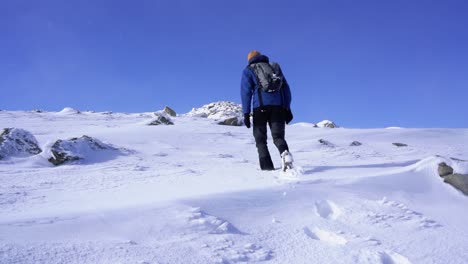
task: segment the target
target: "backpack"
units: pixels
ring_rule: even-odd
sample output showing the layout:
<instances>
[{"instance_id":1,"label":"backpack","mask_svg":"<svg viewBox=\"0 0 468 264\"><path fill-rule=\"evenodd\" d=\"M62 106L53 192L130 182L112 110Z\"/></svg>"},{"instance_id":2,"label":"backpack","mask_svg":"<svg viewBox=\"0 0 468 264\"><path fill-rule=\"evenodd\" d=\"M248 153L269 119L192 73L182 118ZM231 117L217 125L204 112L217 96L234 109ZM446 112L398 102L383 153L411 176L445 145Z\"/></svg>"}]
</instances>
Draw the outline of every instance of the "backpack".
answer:
<instances>
[{"instance_id":1,"label":"backpack","mask_svg":"<svg viewBox=\"0 0 468 264\"><path fill-rule=\"evenodd\" d=\"M250 66L254 72L257 78L258 82L259 88L265 92L271 93L280 91L283 83L283 77L279 69L279 64L275 63L270 64L266 62L258 62L260 63L255 63Z\"/></svg>"}]
</instances>

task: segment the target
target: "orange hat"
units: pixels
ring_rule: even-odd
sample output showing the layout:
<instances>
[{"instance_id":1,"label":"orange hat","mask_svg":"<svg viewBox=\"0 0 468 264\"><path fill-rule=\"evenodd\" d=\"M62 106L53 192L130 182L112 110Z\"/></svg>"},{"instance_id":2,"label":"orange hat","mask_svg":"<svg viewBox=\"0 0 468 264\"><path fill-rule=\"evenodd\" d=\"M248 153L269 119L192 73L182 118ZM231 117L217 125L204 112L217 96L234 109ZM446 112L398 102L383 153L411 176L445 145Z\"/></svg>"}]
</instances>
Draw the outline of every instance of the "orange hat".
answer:
<instances>
[{"instance_id":1,"label":"orange hat","mask_svg":"<svg viewBox=\"0 0 468 264\"><path fill-rule=\"evenodd\" d=\"M256 50L253 50L249 52L248 55L248 61L251 61L249 60L255 56L260 55L262 54L260 52Z\"/></svg>"}]
</instances>

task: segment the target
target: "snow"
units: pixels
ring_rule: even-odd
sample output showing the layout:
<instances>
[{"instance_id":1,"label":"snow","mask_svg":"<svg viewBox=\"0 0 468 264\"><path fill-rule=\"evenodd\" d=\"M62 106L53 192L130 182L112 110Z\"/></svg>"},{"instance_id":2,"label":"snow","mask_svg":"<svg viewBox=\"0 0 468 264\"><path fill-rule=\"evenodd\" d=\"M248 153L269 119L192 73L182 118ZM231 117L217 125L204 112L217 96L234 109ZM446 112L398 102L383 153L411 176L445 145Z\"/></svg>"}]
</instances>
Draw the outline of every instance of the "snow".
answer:
<instances>
[{"instance_id":1,"label":"snow","mask_svg":"<svg viewBox=\"0 0 468 264\"><path fill-rule=\"evenodd\" d=\"M78 115L60 114L52 112L0 111L0 128L13 127L29 131L36 139L43 153L27 157L13 157L0 161L0 263L384 263L466 263L468 253L461 249L468 245L468 226L467 197L443 181L437 174L438 163L445 162L458 173L468 173L468 140L468 129L317 129L307 123L287 126L287 139L295 161L295 170L283 173L279 170L268 172L260 171L252 131L243 127L220 126L193 113L174 117L174 126L146 126L154 117L154 113L105 113L83 112ZM50 147L59 139L80 138L83 134L125 151L125 155L103 154L98 159L86 147L79 147L83 162L52 166L48 161ZM276 166L280 168L281 160L270 138L269 145ZM231 115L229 108L218 107L217 118ZM406 143L408 147L396 148L392 142ZM349 146L352 141L363 142L362 146ZM330 143L329 147L318 143L319 138Z\"/></svg>"}]
</instances>

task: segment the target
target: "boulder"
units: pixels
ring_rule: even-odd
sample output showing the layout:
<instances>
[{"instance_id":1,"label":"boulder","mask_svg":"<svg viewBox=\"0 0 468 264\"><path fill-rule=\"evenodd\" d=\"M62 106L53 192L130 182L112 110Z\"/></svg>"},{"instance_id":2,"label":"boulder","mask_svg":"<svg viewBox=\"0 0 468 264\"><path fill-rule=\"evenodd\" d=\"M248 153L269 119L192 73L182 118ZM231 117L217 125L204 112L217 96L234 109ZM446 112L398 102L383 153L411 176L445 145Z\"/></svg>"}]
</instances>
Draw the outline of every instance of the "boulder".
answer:
<instances>
[{"instance_id":1,"label":"boulder","mask_svg":"<svg viewBox=\"0 0 468 264\"><path fill-rule=\"evenodd\" d=\"M156 113L154 113L156 117L155 119L151 121L148 125L152 126L159 125L174 125L173 121L170 118L167 114L158 112Z\"/></svg>"},{"instance_id":2,"label":"boulder","mask_svg":"<svg viewBox=\"0 0 468 264\"><path fill-rule=\"evenodd\" d=\"M362 144L362 143L358 141L354 141L349 145L352 146L361 146Z\"/></svg>"},{"instance_id":3,"label":"boulder","mask_svg":"<svg viewBox=\"0 0 468 264\"><path fill-rule=\"evenodd\" d=\"M444 177L443 178L445 183L447 183L451 185L455 188L461 191L463 194L468 195L468 175L458 174L451 174Z\"/></svg>"},{"instance_id":4,"label":"boulder","mask_svg":"<svg viewBox=\"0 0 468 264\"><path fill-rule=\"evenodd\" d=\"M17 156L22 157L36 155L42 152L35 137L29 132L25 130L16 128L4 128L0 135L0 159L7 157L13 157Z\"/></svg>"},{"instance_id":5,"label":"boulder","mask_svg":"<svg viewBox=\"0 0 468 264\"><path fill-rule=\"evenodd\" d=\"M398 147L406 147L409 145L402 143L391 143L394 145Z\"/></svg>"},{"instance_id":6,"label":"boulder","mask_svg":"<svg viewBox=\"0 0 468 264\"><path fill-rule=\"evenodd\" d=\"M177 115L177 113L171 108L167 106L164 106L166 107L162 110L170 116L172 117L176 117Z\"/></svg>"},{"instance_id":7,"label":"boulder","mask_svg":"<svg viewBox=\"0 0 468 264\"><path fill-rule=\"evenodd\" d=\"M79 138L73 138L66 140L57 140L52 146L50 150L52 156L47 160L55 165L60 165L66 163L83 159L87 157L92 156L97 152L108 150L117 150L117 149L94 138L84 135Z\"/></svg>"},{"instance_id":8,"label":"boulder","mask_svg":"<svg viewBox=\"0 0 468 264\"><path fill-rule=\"evenodd\" d=\"M438 165L438 173L440 177L444 177L448 175L453 174L454 171L452 167L448 166L445 162L443 162Z\"/></svg>"},{"instance_id":9,"label":"boulder","mask_svg":"<svg viewBox=\"0 0 468 264\"><path fill-rule=\"evenodd\" d=\"M220 125L237 126L241 126L243 125L243 121L241 120L237 117L232 117L218 123Z\"/></svg>"}]
</instances>

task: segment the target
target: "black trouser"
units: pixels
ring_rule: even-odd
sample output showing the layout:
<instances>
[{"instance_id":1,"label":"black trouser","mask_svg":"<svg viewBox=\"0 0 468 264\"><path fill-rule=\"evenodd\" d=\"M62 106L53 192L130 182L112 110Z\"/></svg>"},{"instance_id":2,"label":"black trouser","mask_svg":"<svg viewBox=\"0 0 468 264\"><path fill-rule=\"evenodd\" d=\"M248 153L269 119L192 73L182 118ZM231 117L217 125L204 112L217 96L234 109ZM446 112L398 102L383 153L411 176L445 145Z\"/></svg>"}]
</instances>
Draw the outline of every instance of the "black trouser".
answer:
<instances>
[{"instance_id":1,"label":"black trouser","mask_svg":"<svg viewBox=\"0 0 468 264\"><path fill-rule=\"evenodd\" d=\"M274 168L267 145L267 124L269 125L274 144L275 144L281 155L285 150L288 150L288 146L285 137L285 125L284 112L282 106L265 106L262 108L255 108L253 112L253 132L259 156L260 166L262 170L273 170Z\"/></svg>"}]
</instances>

